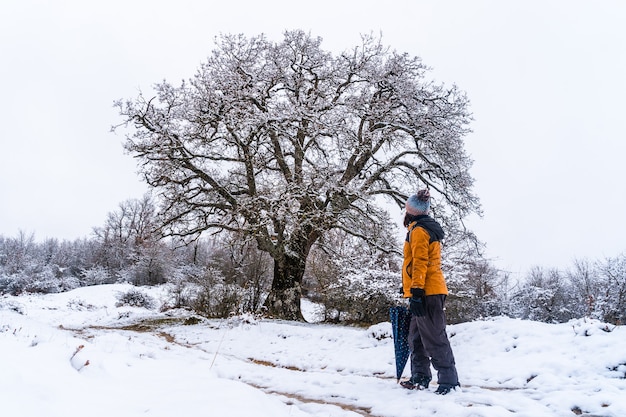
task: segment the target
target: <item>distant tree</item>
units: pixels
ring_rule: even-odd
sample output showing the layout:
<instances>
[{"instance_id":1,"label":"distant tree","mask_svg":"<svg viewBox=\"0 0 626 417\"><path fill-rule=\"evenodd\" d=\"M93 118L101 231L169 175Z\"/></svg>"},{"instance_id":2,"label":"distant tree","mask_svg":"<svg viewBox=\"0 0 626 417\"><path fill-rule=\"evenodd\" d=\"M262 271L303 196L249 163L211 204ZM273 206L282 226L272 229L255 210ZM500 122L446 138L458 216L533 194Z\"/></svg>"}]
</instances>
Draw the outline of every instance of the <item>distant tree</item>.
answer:
<instances>
[{"instance_id":1,"label":"distant tree","mask_svg":"<svg viewBox=\"0 0 626 417\"><path fill-rule=\"evenodd\" d=\"M158 232L155 205L151 196L147 194L140 199L130 199L120 203L117 210L109 213L103 227L94 228L94 233L99 246L98 264L103 266L113 273L111 275L119 274L123 279L139 285L153 285L166 282L167 271L171 264L171 251L161 240L161 236Z\"/></svg>"},{"instance_id":2,"label":"distant tree","mask_svg":"<svg viewBox=\"0 0 626 417\"><path fill-rule=\"evenodd\" d=\"M109 212L103 226L94 228L95 236L100 245L100 262L110 269L119 269L131 264L140 248L146 243L157 242L159 238L155 232L156 226L154 222L155 207L151 198L147 195L140 199L130 199L120 203L117 210Z\"/></svg>"},{"instance_id":3,"label":"distant tree","mask_svg":"<svg viewBox=\"0 0 626 417\"><path fill-rule=\"evenodd\" d=\"M250 238L273 259L272 288L264 303L272 316L301 320L300 300L306 260L315 241L334 228L364 239L365 243L387 252L399 249L391 234L387 212L378 204L377 197L384 197L400 205L419 188L429 187L434 198L433 213L449 230L460 231L463 217L480 211L478 199L472 194L471 161L462 147L470 119L467 97L456 86L446 87L426 79L427 67L417 58L391 50L372 36L364 36L361 44L336 56L320 48L322 40L300 31L288 31L282 42L272 43L263 36L249 38L227 35L220 38L216 49L193 78L177 87L165 82L155 86L156 95L117 103L122 117L133 128L124 147L136 158L147 183L159 190L162 233L191 242L207 230L234 231Z\"/></svg>"},{"instance_id":4,"label":"distant tree","mask_svg":"<svg viewBox=\"0 0 626 417\"><path fill-rule=\"evenodd\" d=\"M564 322L576 317L576 308L581 300L575 298L570 285L564 273L557 269L546 269L536 266L529 271L525 283L521 285L519 291L513 295L513 301L516 305L517 316L521 318L551 323L557 323Z\"/></svg>"},{"instance_id":5,"label":"distant tree","mask_svg":"<svg viewBox=\"0 0 626 417\"><path fill-rule=\"evenodd\" d=\"M477 319L504 314L506 310L506 300L508 288L508 275L499 270L486 260L481 258L475 258L453 269L457 273L451 276L455 279L450 279L448 285L450 294L446 303L446 315L450 323L464 322Z\"/></svg>"},{"instance_id":6,"label":"distant tree","mask_svg":"<svg viewBox=\"0 0 626 417\"><path fill-rule=\"evenodd\" d=\"M604 321L616 324L622 324L626 323L626 255L621 255L616 257L606 259L598 264L598 275L601 277L598 283L600 287L600 296L597 302L596 309L601 313L601 317Z\"/></svg>"},{"instance_id":7,"label":"distant tree","mask_svg":"<svg viewBox=\"0 0 626 417\"><path fill-rule=\"evenodd\" d=\"M0 248L0 266L2 266L6 274L13 274L22 271L28 267L33 263L37 255L35 237L34 233L30 233L20 230L17 237L3 239L3 244Z\"/></svg>"},{"instance_id":8,"label":"distant tree","mask_svg":"<svg viewBox=\"0 0 626 417\"><path fill-rule=\"evenodd\" d=\"M603 292L604 294L604 283L602 283L595 265L591 261L580 259L574 261L573 267L566 272L566 275L572 288L572 293L577 301L576 317L593 317L598 319L602 319L601 314L597 314L598 303L601 303Z\"/></svg>"}]
</instances>

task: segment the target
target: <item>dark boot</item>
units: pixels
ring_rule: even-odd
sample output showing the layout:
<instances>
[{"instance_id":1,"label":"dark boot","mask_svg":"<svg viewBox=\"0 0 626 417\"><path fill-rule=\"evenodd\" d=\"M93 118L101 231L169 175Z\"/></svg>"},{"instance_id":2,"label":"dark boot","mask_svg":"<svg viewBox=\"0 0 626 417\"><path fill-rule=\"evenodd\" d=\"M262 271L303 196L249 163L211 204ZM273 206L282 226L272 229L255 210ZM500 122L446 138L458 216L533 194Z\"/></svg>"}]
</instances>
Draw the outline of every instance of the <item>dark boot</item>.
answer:
<instances>
[{"instance_id":1,"label":"dark boot","mask_svg":"<svg viewBox=\"0 0 626 417\"><path fill-rule=\"evenodd\" d=\"M431 378L425 375L418 374L413 376L408 380L400 382L401 386L407 389L415 389L422 390L428 388Z\"/></svg>"},{"instance_id":2,"label":"dark boot","mask_svg":"<svg viewBox=\"0 0 626 417\"><path fill-rule=\"evenodd\" d=\"M440 384L435 392L436 394L441 395L445 395L456 389L457 386L461 385L457 383L458 384Z\"/></svg>"}]
</instances>

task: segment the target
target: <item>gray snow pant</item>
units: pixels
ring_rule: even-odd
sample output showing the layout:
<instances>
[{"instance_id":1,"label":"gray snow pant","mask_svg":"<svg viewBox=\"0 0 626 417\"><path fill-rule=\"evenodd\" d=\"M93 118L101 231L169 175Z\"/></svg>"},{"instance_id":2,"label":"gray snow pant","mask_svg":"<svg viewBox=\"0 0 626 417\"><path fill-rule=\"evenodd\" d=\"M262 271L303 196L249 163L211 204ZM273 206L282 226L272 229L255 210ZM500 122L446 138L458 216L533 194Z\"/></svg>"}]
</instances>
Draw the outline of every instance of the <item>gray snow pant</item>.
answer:
<instances>
[{"instance_id":1,"label":"gray snow pant","mask_svg":"<svg viewBox=\"0 0 626 417\"><path fill-rule=\"evenodd\" d=\"M409 346L411 353L411 370L412 376L419 374L432 378L430 363L438 373L438 384L445 384L458 385L458 378L454 356L446 332L446 321L444 307L446 295L432 295L425 297L425 316L420 317L412 316L409 329Z\"/></svg>"}]
</instances>

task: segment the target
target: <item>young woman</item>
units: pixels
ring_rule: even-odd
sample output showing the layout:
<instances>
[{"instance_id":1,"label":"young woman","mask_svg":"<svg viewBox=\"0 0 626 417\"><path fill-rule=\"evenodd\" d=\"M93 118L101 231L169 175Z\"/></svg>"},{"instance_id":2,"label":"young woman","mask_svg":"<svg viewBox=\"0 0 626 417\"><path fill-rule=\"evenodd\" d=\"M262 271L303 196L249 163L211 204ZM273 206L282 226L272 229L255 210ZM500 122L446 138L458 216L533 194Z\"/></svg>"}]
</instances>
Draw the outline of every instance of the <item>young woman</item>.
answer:
<instances>
[{"instance_id":1,"label":"young woman","mask_svg":"<svg viewBox=\"0 0 626 417\"><path fill-rule=\"evenodd\" d=\"M428 215L430 208L430 194L427 188L408 198L406 202L406 213L404 223L408 230L404 246L404 258L402 276L404 297L409 298L409 307L412 314L409 332L409 345L411 352L411 377L408 381L400 382L402 386L409 389L427 389L432 378L430 365L437 371L438 382L437 394L444 395L459 386L454 356L446 332L446 323L444 304L448 291L445 279L441 269L441 241L445 234L438 222Z\"/></svg>"}]
</instances>

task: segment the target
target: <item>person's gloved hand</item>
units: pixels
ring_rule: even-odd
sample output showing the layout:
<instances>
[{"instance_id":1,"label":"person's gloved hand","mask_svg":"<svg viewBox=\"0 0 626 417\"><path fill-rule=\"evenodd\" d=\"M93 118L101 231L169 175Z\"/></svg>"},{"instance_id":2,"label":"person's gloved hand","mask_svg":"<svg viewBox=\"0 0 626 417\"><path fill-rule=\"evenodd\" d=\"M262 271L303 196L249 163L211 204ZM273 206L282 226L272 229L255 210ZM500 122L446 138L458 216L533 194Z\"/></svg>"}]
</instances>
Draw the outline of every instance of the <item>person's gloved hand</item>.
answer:
<instances>
[{"instance_id":1,"label":"person's gloved hand","mask_svg":"<svg viewBox=\"0 0 626 417\"><path fill-rule=\"evenodd\" d=\"M418 317L425 316L425 307L424 303L425 293L423 289L419 288L411 288L411 292L412 296L409 300L409 309L412 314Z\"/></svg>"}]
</instances>

